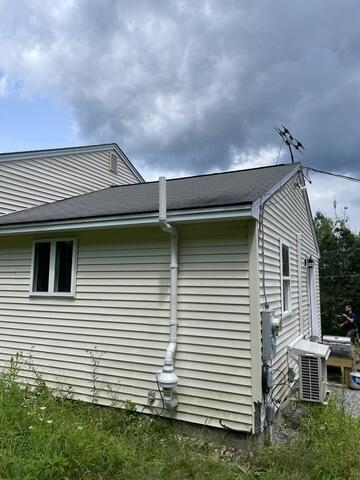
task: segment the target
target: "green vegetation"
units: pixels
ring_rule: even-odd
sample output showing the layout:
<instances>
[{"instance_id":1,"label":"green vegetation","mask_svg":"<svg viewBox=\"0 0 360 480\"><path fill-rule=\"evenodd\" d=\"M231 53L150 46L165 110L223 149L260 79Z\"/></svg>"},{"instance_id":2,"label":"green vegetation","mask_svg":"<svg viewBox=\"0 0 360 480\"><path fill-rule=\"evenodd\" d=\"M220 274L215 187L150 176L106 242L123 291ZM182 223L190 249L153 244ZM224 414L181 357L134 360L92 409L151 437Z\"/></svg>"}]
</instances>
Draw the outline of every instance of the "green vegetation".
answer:
<instances>
[{"instance_id":1,"label":"green vegetation","mask_svg":"<svg viewBox=\"0 0 360 480\"><path fill-rule=\"evenodd\" d=\"M327 407L314 405L309 408L306 415L301 418L298 432L292 441L288 441L283 444L262 449L254 457L252 463L252 474L244 478L267 480L360 480L360 420L347 416L342 408L333 401Z\"/></svg>"},{"instance_id":2,"label":"green vegetation","mask_svg":"<svg viewBox=\"0 0 360 480\"><path fill-rule=\"evenodd\" d=\"M347 226L345 221L341 219L335 221L321 213L317 212L314 219L320 250L320 275L321 307L322 329L324 334L329 334L346 335L346 330L340 328L339 325L342 321L342 317L336 319L336 315L342 315L345 303L350 303L357 314L360 315L360 235L351 231Z\"/></svg>"},{"instance_id":3,"label":"green vegetation","mask_svg":"<svg viewBox=\"0 0 360 480\"><path fill-rule=\"evenodd\" d=\"M9 372L0 376L0 480L7 480L160 480L164 479L175 480L255 480L329 480L360 479L360 421L345 416L344 412L333 404L326 407L310 408L307 414L301 418L301 424L295 439L276 446L260 449L249 448L242 452L218 446L204 439L184 437L177 433L171 423L137 414L131 404L127 404L124 410L105 408L73 401L49 390L37 374L35 387L20 384L17 375L17 362L13 360Z\"/></svg>"}]
</instances>

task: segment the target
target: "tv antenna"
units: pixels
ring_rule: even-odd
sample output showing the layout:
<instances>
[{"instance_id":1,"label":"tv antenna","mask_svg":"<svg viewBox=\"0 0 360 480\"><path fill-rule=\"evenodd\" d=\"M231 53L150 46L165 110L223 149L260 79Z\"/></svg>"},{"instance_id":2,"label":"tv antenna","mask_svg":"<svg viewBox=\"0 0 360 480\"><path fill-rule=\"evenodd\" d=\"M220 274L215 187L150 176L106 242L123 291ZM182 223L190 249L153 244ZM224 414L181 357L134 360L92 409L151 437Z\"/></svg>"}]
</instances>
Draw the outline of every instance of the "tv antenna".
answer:
<instances>
[{"instance_id":1,"label":"tv antenna","mask_svg":"<svg viewBox=\"0 0 360 480\"><path fill-rule=\"evenodd\" d=\"M303 147L302 143L292 136L288 129L283 125L282 124L282 128L276 127L274 128L281 137L283 142L287 145L290 153L292 163L294 163L294 155L292 149L292 147L299 151L302 154L304 149L305 151L304 145Z\"/></svg>"}]
</instances>

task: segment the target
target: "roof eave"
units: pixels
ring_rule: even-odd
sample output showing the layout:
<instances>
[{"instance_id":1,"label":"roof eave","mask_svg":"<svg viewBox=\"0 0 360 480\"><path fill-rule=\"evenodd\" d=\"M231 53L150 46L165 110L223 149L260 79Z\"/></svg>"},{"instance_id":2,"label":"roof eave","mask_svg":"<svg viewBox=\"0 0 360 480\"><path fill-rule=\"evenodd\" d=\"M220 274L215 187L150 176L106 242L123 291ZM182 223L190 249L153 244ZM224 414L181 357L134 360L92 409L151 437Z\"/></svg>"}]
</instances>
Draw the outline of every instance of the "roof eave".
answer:
<instances>
[{"instance_id":1,"label":"roof eave","mask_svg":"<svg viewBox=\"0 0 360 480\"><path fill-rule=\"evenodd\" d=\"M279 182L275 185L267 192L255 201L252 206L252 216L258 220L259 220L260 205L265 202L274 194L278 191L295 175L301 172L301 164L298 164L296 168L293 170ZM310 226L313 234L315 245L317 250L318 258L320 258L320 250L314 224L312 212L308 195L307 190L303 190L303 195L305 202L310 223Z\"/></svg>"},{"instance_id":2,"label":"roof eave","mask_svg":"<svg viewBox=\"0 0 360 480\"><path fill-rule=\"evenodd\" d=\"M259 220L260 205L267 201L268 199L278 191L295 175L299 172L301 168L301 166L299 163L290 173L285 176L265 193L258 198L257 200L253 202L252 207L252 217L253 217Z\"/></svg>"},{"instance_id":3,"label":"roof eave","mask_svg":"<svg viewBox=\"0 0 360 480\"><path fill-rule=\"evenodd\" d=\"M42 233L77 231L84 230L93 230L144 226L154 226L158 224L158 212L149 212L151 213L92 217L88 218L39 222L14 224L0 226L0 236L8 236L12 235ZM172 224L180 224L194 222L225 221L227 220L248 219L252 217L252 203L247 204L217 207L169 211L167 217L168 222Z\"/></svg>"}]
</instances>

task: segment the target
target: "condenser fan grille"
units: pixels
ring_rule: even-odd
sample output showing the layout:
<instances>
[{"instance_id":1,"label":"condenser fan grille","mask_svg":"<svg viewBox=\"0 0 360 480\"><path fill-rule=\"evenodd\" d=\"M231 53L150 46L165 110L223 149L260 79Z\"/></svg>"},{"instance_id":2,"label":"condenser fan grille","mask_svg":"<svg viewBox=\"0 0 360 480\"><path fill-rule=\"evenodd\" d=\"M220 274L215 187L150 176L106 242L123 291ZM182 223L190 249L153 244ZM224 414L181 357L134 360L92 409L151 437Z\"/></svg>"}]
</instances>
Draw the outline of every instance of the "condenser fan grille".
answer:
<instances>
[{"instance_id":1,"label":"condenser fan grille","mask_svg":"<svg viewBox=\"0 0 360 480\"><path fill-rule=\"evenodd\" d=\"M301 356L301 372L302 394L303 400L314 401L321 401L321 388L320 381L321 383L319 364L319 360L317 357L307 356Z\"/></svg>"}]
</instances>

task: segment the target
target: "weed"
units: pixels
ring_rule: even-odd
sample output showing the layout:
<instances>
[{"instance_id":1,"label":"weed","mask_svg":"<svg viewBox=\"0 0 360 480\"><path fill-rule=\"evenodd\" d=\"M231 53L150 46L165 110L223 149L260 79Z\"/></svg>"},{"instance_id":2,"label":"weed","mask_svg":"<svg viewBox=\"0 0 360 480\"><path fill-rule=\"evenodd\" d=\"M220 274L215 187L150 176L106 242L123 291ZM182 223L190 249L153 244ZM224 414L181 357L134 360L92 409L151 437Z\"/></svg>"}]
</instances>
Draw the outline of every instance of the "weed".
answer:
<instances>
[{"instance_id":1,"label":"weed","mask_svg":"<svg viewBox=\"0 0 360 480\"><path fill-rule=\"evenodd\" d=\"M360 420L346 415L343 407L339 402L331 401L326 407L317 405L310 405L306 414L302 417L297 435L283 444L258 450L252 460L253 469L262 480L360 480Z\"/></svg>"},{"instance_id":2,"label":"weed","mask_svg":"<svg viewBox=\"0 0 360 480\"><path fill-rule=\"evenodd\" d=\"M343 409L333 401L326 407L321 406L309 408L306 414L301 417L297 435L281 445L252 449L244 454L209 441L205 434L200 438L187 437L176 432L171 422L137 413L133 402L125 402L122 410L74 401L58 395L43 385L44 381L30 362L35 381L35 386L23 385L16 380L23 359L19 356L11 360L8 371L0 376L0 478L14 480L182 480L360 480L360 420L346 416Z\"/></svg>"},{"instance_id":3,"label":"weed","mask_svg":"<svg viewBox=\"0 0 360 480\"><path fill-rule=\"evenodd\" d=\"M97 398L97 393L98 369L103 353L98 351L96 346L95 345L94 350L94 351L90 350L86 350L86 351L89 355L92 363L92 370L91 374L92 378L92 385L91 389L92 395L92 402L93 404L97 403L98 399Z\"/></svg>"}]
</instances>

